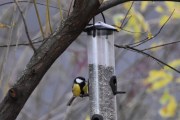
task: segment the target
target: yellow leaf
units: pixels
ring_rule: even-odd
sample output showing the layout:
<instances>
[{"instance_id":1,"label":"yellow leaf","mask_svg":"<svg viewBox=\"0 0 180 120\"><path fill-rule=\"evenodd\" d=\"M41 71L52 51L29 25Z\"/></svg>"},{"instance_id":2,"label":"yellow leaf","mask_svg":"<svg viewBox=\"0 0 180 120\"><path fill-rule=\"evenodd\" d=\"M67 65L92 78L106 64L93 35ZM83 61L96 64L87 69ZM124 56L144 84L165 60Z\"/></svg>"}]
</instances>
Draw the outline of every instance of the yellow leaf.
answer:
<instances>
[{"instance_id":1,"label":"yellow leaf","mask_svg":"<svg viewBox=\"0 0 180 120\"><path fill-rule=\"evenodd\" d=\"M148 32L148 37L147 35L148 39L151 39L153 36L151 32Z\"/></svg>"},{"instance_id":2,"label":"yellow leaf","mask_svg":"<svg viewBox=\"0 0 180 120\"><path fill-rule=\"evenodd\" d=\"M164 10L162 6L157 6L155 9L156 11L160 13L164 12Z\"/></svg>"},{"instance_id":3,"label":"yellow leaf","mask_svg":"<svg viewBox=\"0 0 180 120\"><path fill-rule=\"evenodd\" d=\"M0 23L0 28L10 28L10 26L5 24Z\"/></svg>"},{"instance_id":4,"label":"yellow leaf","mask_svg":"<svg viewBox=\"0 0 180 120\"><path fill-rule=\"evenodd\" d=\"M161 70L151 70L149 73L149 75L147 79L145 80L150 83L157 81L158 80L160 79L158 78L164 78L169 76L170 75L165 72Z\"/></svg>"},{"instance_id":5,"label":"yellow leaf","mask_svg":"<svg viewBox=\"0 0 180 120\"><path fill-rule=\"evenodd\" d=\"M141 33L141 28L139 26L135 25L133 27L132 25L133 31L137 32L135 35L134 33L134 37L136 42L140 40L140 35L141 35L140 31ZM138 33L138 32L139 32L140 33Z\"/></svg>"},{"instance_id":6,"label":"yellow leaf","mask_svg":"<svg viewBox=\"0 0 180 120\"><path fill-rule=\"evenodd\" d=\"M175 19L179 19L180 17L180 16L179 12L177 12L175 11L173 15L174 20Z\"/></svg>"},{"instance_id":7,"label":"yellow leaf","mask_svg":"<svg viewBox=\"0 0 180 120\"><path fill-rule=\"evenodd\" d=\"M168 20L169 16L165 15L164 15L160 18L159 25L161 26Z\"/></svg>"},{"instance_id":8,"label":"yellow leaf","mask_svg":"<svg viewBox=\"0 0 180 120\"><path fill-rule=\"evenodd\" d=\"M162 96L161 97L159 101L162 105L168 104L167 103L169 100L171 96L169 93L170 92L166 90Z\"/></svg>"},{"instance_id":9,"label":"yellow leaf","mask_svg":"<svg viewBox=\"0 0 180 120\"><path fill-rule=\"evenodd\" d=\"M172 81L173 77L172 75L165 72L166 71L158 70L160 71L156 70L152 70L151 72L150 70L149 76L145 79L144 84L144 85L148 86L148 87L147 91L150 92L152 92L160 89L166 86Z\"/></svg>"},{"instance_id":10,"label":"yellow leaf","mask_svg":"<svg viewBox=\"0 0 180 120\"><path fill-rule=\"evenodd\" d=\"M159 81L152 84L152 86L147 90L150 92L161 89L162 88L168 85L171 81L171 79L163 79Z\"/></svg>"},{"instance_id":11,"label":"yellow leaf","mask_svg":"<svg viewBox=\"0 0 180 120\"><path fill-rule=\"evenodd\" d=\"M168 11L169 13L172 13L172 12L175 9L175 12L173 14L172 18L179 19L180 18L180 15L179 12L180 12L180 3L175 3L175 2L167 2L166 0L165 4L167 8L166 11ZM175 8L176 8L176 9Z\"/></svg>"},{"instance_id":12,"label":"yellow leaf","mask_svg":"<svg viewBox=\"0 0 180 120\"><path fill-rule=\"evenodd\" d=\"M87 115L85 120L90 120L90 116L88 115Z\"/></svg>"},{"instance_id":13,"label":"yellow leaf","mask_svg":"<svg viewBox=\"0 0 180 120\"><path fill-rule=\"evenodd\" d=\"M143 14L135 13L136 14L136 18L138 21L138 23L142 26L137 25L140 27L145 31L150 31L150 29L148 28L150 28L148 23L146 21L142 15Z\"/></svg>"},{"instance_id":14,"label":"yellow leaf","mask_svg":"<svg viewBox=\"0 0 180 120\"><path fill-rule=\"evenodd\" d=\"M170 97L168 103L163 106L159 111L159 113L162 117L167 118L174 117L176 113L177 106L177 102L174 96L170 95Z\"/></svg>"},{"instance_id":15,"label":"yellow leaf","mask_svg":"<svg viewBox=\"0 0 180 120\"><path fill-rule=\"evenodd\" d=\"M175 10L174 9L177 3L173 2L168 2L166 1L165 3L168 8L169 11Z\"/></svg>"},{"instance_id":16,"label":"yellow leaf","mask_svg":"<svg viewBox=\"0 0 180 120\"><path fill-rule=\"evenodd\" d=\"M142 14L139 13L134 11L132 14L134 19L132 19L128 22L132 22L130 24L134 32L136 32L135 36L134 34L135 40L135 41L139 41L141 33L143 33L140 31L144 30L142 31L150 31L149 28L150 28L148 23L146 21L142 15Z\"/></svg>"},{"instance_id":17,"label":"yellow leaf","mask_svg":"<svg viewBox=\"0 0 180 120\"><path fill-rule=\"evenodd\" d=\"M124 3L123 6L126 10L129 10L130 6L131 6L132 2L126 2L128 3ZM133 5L131 9L132 11L133 9Z\"/></svg>"},{"instance_id":18,"label":"yellow leaf","mask_svg":"<svg viewBox=\"0 0 180 120\"><path fill-rule=\"evenodd\" d=\"M180 67L180 59L175 59L177 60L174 60L168 63L168 65L172 66L172 67L176 68ZM171 70L169 67L165 66L164 65L164 69L167 70Z\"/></svg>"},{"instance_id":19,"label":"yellow leaf","mask_svg":"<svg viewBox=\"0 0 180 120\"><path fill-rule=\"evenodd\" d=\"M122 14L116 14L118 15L114 15L113 18L114 24L116 27L120 27L122 23L120 22L124 19L124 15Z\"/></svg>"},{"instance_id":20,"label":"yellow leaf","mask_svg":"<svg viewBox=\"0 0 180 120\"><path fill-rule=\"evenodd\" d=\"M134 35L135 41L139 41L140 40L141 30L141 26L139 26L140 24L138 20L138 16L137 18L138 14L137 12L137 14L133 13L131 18L128 22L128 23L125 27L126 30L136 32Z\"/></svg>"},{"instance_id":21,"label":"yellow leaf","mask_svg":"<svg viewBox=\"0 0 180 120\"><path fill-rule=\"evenodd\" d=\"M145 1L141 2L141 8L140 6L141 11L145 11L147 7L149 4L149 2L148 1Z\"/></svg>"}]
</instances>

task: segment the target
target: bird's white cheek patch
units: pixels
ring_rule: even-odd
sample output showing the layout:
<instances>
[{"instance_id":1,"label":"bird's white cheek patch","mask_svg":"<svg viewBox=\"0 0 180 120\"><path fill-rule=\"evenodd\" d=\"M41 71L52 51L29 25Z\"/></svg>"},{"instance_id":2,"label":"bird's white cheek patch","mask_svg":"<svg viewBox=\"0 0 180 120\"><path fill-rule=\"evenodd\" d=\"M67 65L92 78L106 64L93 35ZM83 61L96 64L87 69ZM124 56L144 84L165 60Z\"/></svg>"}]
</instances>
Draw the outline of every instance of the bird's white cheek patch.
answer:
<instances>
[{"instance_id":1,"label":"bird's white cheek patch","mask_svg":"<svg viewBox=\"0 0 180 120\"><path fill-rule=\"evenodd\" d=\"M84 81L78 78L76 80L77 83L82 83Z\"/></svg>"}]
</instances>

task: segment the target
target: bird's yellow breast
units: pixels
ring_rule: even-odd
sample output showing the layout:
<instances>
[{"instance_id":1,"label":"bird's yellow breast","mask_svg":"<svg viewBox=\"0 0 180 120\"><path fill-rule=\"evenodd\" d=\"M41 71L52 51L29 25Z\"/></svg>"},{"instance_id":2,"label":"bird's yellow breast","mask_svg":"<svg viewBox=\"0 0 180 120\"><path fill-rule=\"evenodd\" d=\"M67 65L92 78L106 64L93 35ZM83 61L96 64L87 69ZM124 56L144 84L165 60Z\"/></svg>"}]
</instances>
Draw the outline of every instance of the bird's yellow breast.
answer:
<instances>
[{"instance_id":1,"label":"bird's yellow breast","mask_svg":"<svg viewBox=\"0 0 180 120\"><path fill-rule=\"evenodd\" d=\"M78 84L74 84L72 90L73 95L77 97L78 96L80 96L81 90L79 85Z\"/></svg>"}]
</instances>

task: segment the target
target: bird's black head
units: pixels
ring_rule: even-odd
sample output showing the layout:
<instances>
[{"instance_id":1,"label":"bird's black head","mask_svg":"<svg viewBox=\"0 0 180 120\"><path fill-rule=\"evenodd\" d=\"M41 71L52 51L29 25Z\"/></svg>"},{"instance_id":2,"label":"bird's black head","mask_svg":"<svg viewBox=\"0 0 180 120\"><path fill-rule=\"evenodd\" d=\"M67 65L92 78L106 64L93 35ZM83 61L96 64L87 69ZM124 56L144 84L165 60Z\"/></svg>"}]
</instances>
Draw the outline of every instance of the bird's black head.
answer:
<instances>
[{"instance_id":1,"label":"bird's black head","mask_svg":"<svg viewBox=\"0 0 180 120\"><path fill-rule=\"evenodd\" d=\"M77 76L74 80L74 82L78 84L85 83L85 78L80 76L78 78Z\"/></svg>"}]
</instances>

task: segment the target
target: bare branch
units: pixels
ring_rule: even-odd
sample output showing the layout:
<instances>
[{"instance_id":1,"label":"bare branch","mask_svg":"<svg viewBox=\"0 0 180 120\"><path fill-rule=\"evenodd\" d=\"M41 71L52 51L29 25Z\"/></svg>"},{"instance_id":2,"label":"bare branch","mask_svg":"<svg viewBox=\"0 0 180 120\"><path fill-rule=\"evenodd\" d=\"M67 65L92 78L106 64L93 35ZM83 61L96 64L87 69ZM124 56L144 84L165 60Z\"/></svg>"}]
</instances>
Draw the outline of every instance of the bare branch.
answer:
<instances>
[{"instance_id":1,"label":"bare branch","mask_svg":"<svg viewBox=\"0 0 180 120\"><path fill-rule=\"evenodd\" d=\"M147 56L148 57L152 58L153 59L166 66L170 68L178 73L180 73L180 71L171 66L157 58L147 53L135 48L131 47L127 45L123 46L124 45L119 45L115 44L115 47L119 48L123 48L124 49L133 51Z\"/></svg>"},{"instance_id":2,"label":"bare branch","mask_svg":"<svg viewBox=\"0 0 180 120\"><path fill-rule=\"evenodd\" d=\"M131 10L134 3L134 1L133 1L130 6L130 7L127 12L120 26L113 25L116 27L124 31L131 33L139 33L143 34L147 32L142 32L132 31L124 29L124 27L125 27L132 16L131 15L125 23L125 19L126 20L128 15L129 15L130 10Z\"/></svg>"},{"instance_id":3,"label":"bare branch","mask_svg":"<svg viewBox=\"0 0 180 120\"><path fill-rule=\"evenodd\" d=\"M63 25L63 27L61 27L54 32L50 37L43 41L43 42L37 50L37 54L34 54L27 65L22 75L17 81L17 83L10 88L8 92L0 104L0 120L15 120L17 116L23 107L29 97L33 91L37 86L41 80L44 75L54 62L80 34L95 14L98 9L100 5L99 1L95 0L83 0L83 4L81 4L82 0L78 0L78 5L73 9L72 14L69 15L68 19L66 19Z\"/></svg>"},{"instance_id":4,"label":"bare branch","mask_svg":"<svg viewBox=\"0 0 180 120\"><path fill-rule=\"evenodd\" d=\"M40 29L41 33L43 38L45 38L42 25L40 17L36 3L36 0L33 0L34 6L36 12L36 16L37 16Z\"/></svg>"},{"instance_id":5,"label":"bare branch","mask_svg":"<svg viewBox=\"0 0 180 120\"><path fill-rule=\"evenodd\" d=\"M109 0L111 1L104 2L100 7L96 13L97 14L98 14L108 9L123 3L133 1L131 0ZM161 2L166 1L179 2L180 2L179 0L133 0L136 1L163 1Z\"/></svg>"},{"instance_id":6,"label":"bare branch","mask_svg":"<svg viewBox=\"0 0 180 120\"><path fill-rule=\"evenodd\" d=\"M117 5L121 4L125 2L128 2L128 0L112 0L114 1L111 0L106 2L105 2L102 4L97 12L97 14L98 14L104 11Z\"/></svg>"},{"instance_id":7,"label":"bare branch","mask_svg":"<svg viewBox=\"0 0 180 120\"><path fill-rule=\"evenodd\" d=\"M128 44L132 47L136 47L143 44L144 43L149 42L147 41L151 40L159 35L161 31L170 19L172 16L175 10L175 8L168 18L161 27L157 33L150 38L146 37L146 38L138 42L132 44Z\"/></svg>"},{"instance_id":8,"label":"bare branch","mask_svg":"<svg viewBox=\"0 0 180 120\"><path fill-rule=\"evenodd\" d=\"M67 16L69 16L71 9L73 2L73 0L71 0L70 5L69 7Z\"/></svg>"},{"instance_id":9,"label":"bare branch","mask_svg":"<svg viewBox=\"0 0 180 120\"><path fill-rule=\"evenodd\" d=\"M157 48L162 47L169 45L176 44L176 43L180 43L180 41L174 41L176 42L172 42L159 45L156 46L143 49L140 51L145 51Z\"/></svg>"},{"instance_id":10,"label":"bare branch","mask_svg":"<svg viewBox=\"0 0 180 120\"><path fill-rule=\"evenodd\" d=\"M16 2L10 1L12 2L7 2L0 4L0 6L2 6L15 3ZM22 0L23 1L18 1L18 3L34 3L32 1ZM36 4L44 6L48 6L46 4L38 2L36 2ZM58 7L51 5L49 5L49 7L57 9L60 9ZM67 10L63 10L66 11L67 13Z\"/></svg>"},{"instance_id":11,"label":"bare branch","mask_svg":"<svg viewBox=\"0 0 180 120\"><path fill-rule=\"evenodd\" d=\"M130 6L130 7L127 12L124 19L123 19L122 23L120 27L121 29L124 25L124 23L126 19L129 14L130 10L131 10L134 3L134 1L133 1Z\"/></svg>"},{"instance_id":12,"label":"bare branch","mask_svg":"<svg viewBox=\"0 0 180 120\"><path fill-rule=\"evenodd\" d=\"M36 51L35 47L34 47L29 34L27 26L26 21L25 19L22 11L16 0L14 0L15 3L19 11L23 21L25 29L26 34L30 45L34 52L35 54L36 52Z\"/></svg>"},{"instance_id":13,"label":"bare branch","mask_svg":"<svg viewBox=\"0 0 180 120\"><path fill-rule=\"evenodd\" d=\"M3 45L0 45L0 47L9 47L22 46L29 46L31 44L27 43L20 43L18 44ZM38 41L32 42L32 44L42 43L44 41L42 40Z\"/></svg>"},{"instance_id":14,"label":"bare branch","mask_svg":"<svg viewBox=\"0 0 180 120\"><path fill-rule=\"evenodd\" d=\"M52 29L51 23L50 14L49 4L49 0L46 0L46 5L47 3L46 10L47 20L48 22L51 34L52 34L53 30Z\"/></svg>"},{"instance_id":15,"label":"bare branch","mask_svg":"<svg viewBox=\"0 0 180 120\"><path fill-rule=\"evenodd\" d=\"M139 33L144 34L148 32L144 32L132 31L122 28L117 27L119 26L114 25L113 26L118 28L122 30L123 31L134 34L135 34ZM133 44L133 43L132 42L132 44Z\"/></svg>"}]
</instances>

